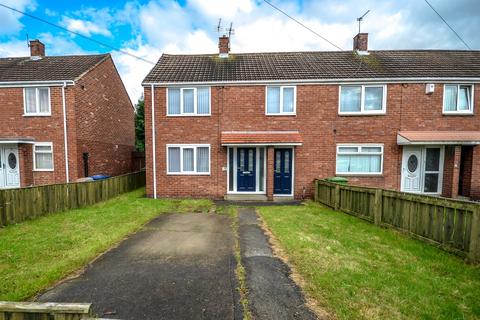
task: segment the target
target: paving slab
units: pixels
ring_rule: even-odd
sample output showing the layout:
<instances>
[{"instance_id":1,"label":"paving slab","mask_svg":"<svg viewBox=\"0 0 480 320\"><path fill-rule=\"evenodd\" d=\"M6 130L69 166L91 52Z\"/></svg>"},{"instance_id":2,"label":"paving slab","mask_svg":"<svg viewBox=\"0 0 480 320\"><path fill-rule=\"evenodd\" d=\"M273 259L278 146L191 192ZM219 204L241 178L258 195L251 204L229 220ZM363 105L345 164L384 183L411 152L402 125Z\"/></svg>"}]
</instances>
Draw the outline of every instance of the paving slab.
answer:
<instances>
[{"instance_id":1,"label":"paving slab","mask_svg":"<svg viewBox=\"0 0 480 320\"><path fill-rule=\"evenodd\" d=\"M259 220L254 208L240 208L238 211L239 234L241 251L241 260L246 272L246 279L248 290L247 299L248 297L249 307L254 319L274 319L279 320L286 319L302 319L309 320L318 319L316 315L306 306L306 302L301 290L290 277L291 271L288 265L275 256L269 244L268 239L261 228Z\"/></svg>"},{"instance_id":2,"label":"paving slab","mask_svg":"<svg viewBox=\"0 0 480 320\"><path fill-rule=\"evenodd\" d=\"M242 310L238 302L237 281L235 275L234 238L230 217L211 214L164 214L153 220L137 233L133 235L89 265L81 275L58 285L40 296L37 301L60 302L91 302L95 313L103 318L132 319L242 319Z\"/></svg>"}]
</instances>

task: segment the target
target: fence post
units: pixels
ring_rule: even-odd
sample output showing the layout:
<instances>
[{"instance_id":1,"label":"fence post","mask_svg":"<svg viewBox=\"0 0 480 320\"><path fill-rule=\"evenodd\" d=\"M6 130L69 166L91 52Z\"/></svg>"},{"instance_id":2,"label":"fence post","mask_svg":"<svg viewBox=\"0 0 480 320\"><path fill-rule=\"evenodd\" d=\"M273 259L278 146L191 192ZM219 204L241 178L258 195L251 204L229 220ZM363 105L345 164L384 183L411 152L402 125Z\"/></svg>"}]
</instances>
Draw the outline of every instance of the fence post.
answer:
<instances>
[{"instance_id":1,"label":"fence post","mask_svg":"<svg viewBox=\"0 0 480 320\"><path fill-rule=\"evenodd\" d=\"M340 185L336 184L335 186L334 201L334 210L337 211L339 210L340 206Z\"/></svg>"},{"instance_id":2,"label":"fence post","mask_svg":"<svg viewBox=\"0 0 480 320\"><path fill-rule=\"evenodd\" d=\"M383 202L383 195L382 197L383 192L382 189L376 189L375 191L374 210L374 224L377 225L381 225L382 212Z\"/></svg>"},{"instance_id":3,"label":"fence post","mask_svg":"<svg viewBox=\"0 0 480 320\"><path fill-rule=\"evenodd\" d=\"M318 202L318 192L319 186L319 182L316 178L315 183L315 187L314 185L315 189L314 187L315 190L314 193L315 191L314 196L314 201L317 202Z\"/></svg>"},{"instance_id":4,"label":"fence post","mask_svg":"<svg viewBox=\"0 0 480 320\"><path fill-rule=\"evenodd\" d=\"M472 213L472 219L471 230L469 250L468 257L471 262L478 263L480 262L480 210L479 208L475 208Z\"/></svg>"}]
</instances>

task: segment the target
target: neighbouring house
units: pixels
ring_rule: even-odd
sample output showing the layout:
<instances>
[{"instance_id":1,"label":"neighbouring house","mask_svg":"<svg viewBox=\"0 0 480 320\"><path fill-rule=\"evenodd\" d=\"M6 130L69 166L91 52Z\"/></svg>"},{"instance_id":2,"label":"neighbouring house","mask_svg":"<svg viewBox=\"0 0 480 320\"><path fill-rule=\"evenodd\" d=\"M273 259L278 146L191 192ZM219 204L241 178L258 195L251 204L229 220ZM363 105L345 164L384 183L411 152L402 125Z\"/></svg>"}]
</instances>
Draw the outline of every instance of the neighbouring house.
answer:
<instances>
[{"instance_id":1,"label":"neighbouring house","mask_svg":"<svg viewBox=\"0 0 480 320\"><path fill-rule=\"evenodd\" d=\"M480 51L424 50L367 50L368 34L360 33L355 37L353 51L252 53L232 54L228 37L220 37L218 54L186 55L163 55L144 81L146 125L147 195L158 197L203 197L237 199L298 199L311 196L314 179L336 176L348 177L350 184L379 187L416 193L480 199Z\"/></svg>"},{"instance_id":2,"label":"neighbouring house","mask_svg":"<svg viewBox=\"0 0 480 320\"><path fill-rule=\"evenodd\" d=\"M134 110L125 88L113 62L110 54L64 56L45 56L45 46L39 40L30 41L31 57L0 58L0 163L0 188L12 188L57 183L73 182L79 178L96 174L117 175L131 171L134 146Z\"/></svg>"}]
</instances>

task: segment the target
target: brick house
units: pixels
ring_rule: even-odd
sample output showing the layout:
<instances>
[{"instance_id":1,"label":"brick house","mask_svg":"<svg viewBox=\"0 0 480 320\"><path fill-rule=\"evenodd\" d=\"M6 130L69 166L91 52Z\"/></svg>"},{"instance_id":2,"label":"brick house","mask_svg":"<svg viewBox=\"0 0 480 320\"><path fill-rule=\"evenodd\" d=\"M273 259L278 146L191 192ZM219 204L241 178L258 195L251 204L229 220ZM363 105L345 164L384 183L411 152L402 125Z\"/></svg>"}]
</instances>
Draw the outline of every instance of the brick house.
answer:
<instances>
[{"instance_id":1,"label":"brick house","mask_svg":"<svg viewBox=\"0 0 480 320\"><path fill-rule=\"evenodd\" d=\"M0 188L10 188L46 184L72 182L79 178L96 174L118 175L131 171L132 161L131 155L134 148L134 116L133 107L119 75L109 54L68 56L45 56L45 47L39 40L30 41L31 57L0 58L0 163Z\"/></svg>"},{"instance_id":2,"label":"brick house","mask_svg":"<svg viewBox=\"0 0 480 320\"><path fill-rule=\"evenodd\" d=\"M314 178L346 176L350 184L370 186L451 197L463 196L480 200L480 120L477 113L480 106L480 51L410 50L388 51L367 51L368 34L362 33L354 37L354 51L258 53L231 54L228 37L220 37L218 54L196 55L163 55L144 81L146 123L147 195L162 197L203 197L237 199L299 199L311 196Z\"/></svg>"}]
</instances>

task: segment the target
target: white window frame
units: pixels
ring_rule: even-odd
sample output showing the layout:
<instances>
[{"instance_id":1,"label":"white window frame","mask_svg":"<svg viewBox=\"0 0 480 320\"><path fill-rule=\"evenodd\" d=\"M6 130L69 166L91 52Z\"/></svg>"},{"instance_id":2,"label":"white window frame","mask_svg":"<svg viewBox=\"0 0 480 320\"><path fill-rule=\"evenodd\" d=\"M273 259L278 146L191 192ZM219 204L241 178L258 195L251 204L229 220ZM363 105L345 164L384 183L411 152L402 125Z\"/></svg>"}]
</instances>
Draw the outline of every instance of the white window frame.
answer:
<instances>
[{"instance_id":1,"label":"white window frame","mask_svg":"<svg viewBox=\"0 0 480 320\"><path fill-rule=\"evenodd\" d=\"M445 85L444 83L443 94L443 101L442 110L443 114L448 115L469 115L473 114L474 110L474 84L464 84L446 83ZM453 111L451 111L445 110L446 105L445 104L445 98L446 86L457 86L457 93L456 106L457 110ZM459 100L460 96L459 94L460 86L471 86L470 106L469 110L458 110Z\"/></svg>"},{"instance_id":2,"label":"white window frame","mask_svg":"<svg viewBox=\"0 0 480 320\"><path fill-rule=\"evenodd\" d=\"M421 180L421 193L429 195L438 195L442 194L443 190L443 185L444 163L444 154L445 150L444 146L438 145L429 145L421 148L422 158L422 166L421 177L420 182ZM439 160L439 167L438 171L426 171L426 161L427 149L440 149ZM425 180L426 174L430 174L428 173L438 174L438 183L436 192L425 192Z\"/></svg>"},{"instance_id":3,"label":"white window frame","mask_svg":"<svg viewBox=\"0 0 480 320\"><path fill-rule=\"evenodd\" d=\"M211 144L166 144L166 159L167 175L211 175ZM208 172L197 172L197 147L208 147L208 153L209 157L208 166ZM169 148L180 148L180 172L170 172L169 163ZM194 152L194 171L183 171L183 149L190 149L193 148Z\"/></svg>"},{"instance_id":4,"label":"white window frame","mask_svg":"<svg viewBox=\"0 0 480 320\"><path fill-rule=\"evenodd\" d=\"M51 116L51 92L50 87L25 87L24 89L23 87L24 116ZM36 107L35 105L36 112L32 113L33 112L27 112L27 100L26 93L27 89L35 89L36 99ZM39 89L47 89L48 91L48 112L39 112L40 105L39 100Z\"/></svg>"},{"instance_id":5,"label":"white window frame","mask_svg":"<svg viewBox=\"0 0 480 320\"><path fill-rule=\"evenodd\" d=\"M336 161L335 165L336 167L336 175L343 176L379 176L383 175L384 155L384 144L337 144L336 149ZM339 155L381 155L380 172L338 172L338 163L339 149L343 147L357 148L358 152L343 152ZM377 147L381 148L381 152L362 152L362 147Z\"/></svg>"},{"instance_id":6,"label":"white window frame","mask_svg":"<svg viewBox=\"0 0 480 320\"><path fill-rule=\"evenodd\" d=\"M196 87L167 87L166 98L166 113L167 117L175 117L204 116L211 116L211 103L212 105L211 96L211 86L198 86ZM206 114L198 114L197 102L198 98L197 93L197 88L208 88L209 100L209 112ZM169 107L169 102L168 98L170 89L180 89L180 114L169 114L168 105ZM191 90L192 88L194 91L194 113L185 113L184 110L183 94L184 90Z\"/></svg>"},{"instance_id":7,"label":"white window frame","mask_svg":"<svg viewBox=\"0 0 480 320\"><path fill-rule=\"evenodd\" d=\"M387 102L387 84L346 84L339 86L338 107L338 114L341 115L382 115L386 114ZM341 105L342 87L361 87L361 107L360 111L341 111ZM370 87L382 87L383 89L382 106L382 110L365 110L365 89Z\"/></svg>"},{"instance_id":8,"label":"white window frame","mask_svg":"<svg viewBox=\"0 0 480 320\"><path fill-rule=\"evenodd\" d=\"M33 165L34 171L43 172L50 172L54 171L54 156L53 143L51 142L40 142L33 144ZM38 153L45 153L52 154L52 168L47 169L37 168L36 163L36 154ZM37 152L36 149L37 146L48 146L51 148L51 152L47 152L43 151Z\"/></svg>"},{"instance_id":9,"label":"white window frame","mask_svg":"<svg viewBox=\"0 0 480 320\"><path fill-rule=\"evenodd\" d=\"M296 86L294 85L269 85L265 86L265 115L272 116L289 116L296 115L296 106L297 98L296 100L297 93ZM279 113L269 113L268 110L268 88L270 87L279 87L280 89L280 109ZM293 105L293 112L286 112L282 110L284 110L283 99L283 92L285 88L293 88L293 100L294 98Z\"/></svg>"}]
</instances>

